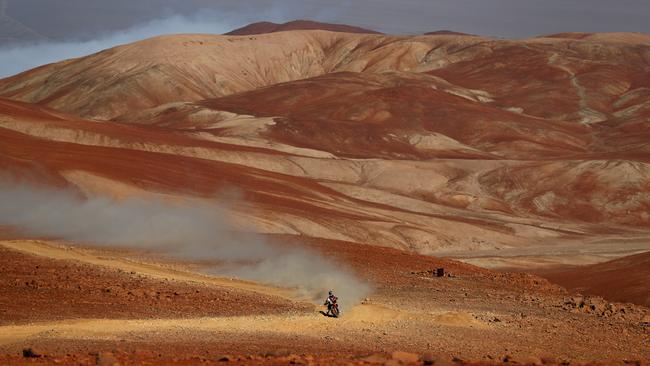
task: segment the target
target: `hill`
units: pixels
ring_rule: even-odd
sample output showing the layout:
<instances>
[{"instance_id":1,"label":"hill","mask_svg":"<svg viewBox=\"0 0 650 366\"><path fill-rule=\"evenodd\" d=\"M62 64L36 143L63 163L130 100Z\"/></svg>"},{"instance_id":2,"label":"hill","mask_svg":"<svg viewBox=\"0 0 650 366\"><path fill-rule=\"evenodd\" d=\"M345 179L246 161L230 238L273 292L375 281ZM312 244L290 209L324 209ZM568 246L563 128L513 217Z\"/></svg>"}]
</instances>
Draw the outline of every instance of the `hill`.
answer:
<instances>
[{"instance_id":1,"label":"hill","mask_svg":"<svg viewBox=\"0 0 650 366\"><path fill-rule=\"evenodd\" d=\"M41 144L53 144L47 149L68 149L76 154L40 159L39 166L52 170L78 185L111 190L111 184L95 183L107 177L112 183L128 179L120 172L129 170L128 185L173 195L210 195L206 187L219 187L217 176L241 186L259 203L249 214L259 230L365 243L447 255L548 255L548 246L561 253L580 244L586 250L601 250L596 242L606 236L644 238L650 223L646 208L649 204L647 127L649 75L646 45L634 34L601 35L587 39L542 38L514 41L450 35L394 36L299 30L246 37L203 35L182 35L159 37L103 51L98 54L41 67L0 81L0 91L6 111L0 123L7 142L4 147L5 160L23 164L42 155ZM104 154L124 157L136 151L146 169L122 166ZM66 116L62 121L50 117L32 118L44 110ZM183 174L193 177L191 187L181 185ZM185 166L202 167L190 174ZM74 168L61 166L75 160ZM273 197L285 203L272 205ZM635 243L626 250L640 250Z\"/></svg>"},{"instance_id":2,"label":"hill","mask_svg":"<svg viewBox=\"0 0 650 366\"><path fill-rule=\"evenodd\" d=\"M620 258L606 262L591 265L557 269L538 272L541 276L572 291L581 293L585 295L594 295L601 296L609 301L633 303L650 307L650 295L647 288L647 281L650 276L650 251Z\"/></svg>"}]
</instances>

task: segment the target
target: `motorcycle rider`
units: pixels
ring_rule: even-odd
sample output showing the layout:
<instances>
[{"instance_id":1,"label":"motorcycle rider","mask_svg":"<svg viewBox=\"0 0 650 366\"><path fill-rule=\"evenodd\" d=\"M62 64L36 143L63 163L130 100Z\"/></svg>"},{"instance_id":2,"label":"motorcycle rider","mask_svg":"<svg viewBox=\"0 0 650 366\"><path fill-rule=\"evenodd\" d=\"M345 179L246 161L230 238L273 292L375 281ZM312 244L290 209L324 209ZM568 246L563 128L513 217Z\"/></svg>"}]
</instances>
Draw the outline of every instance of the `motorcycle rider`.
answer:
<instances>
[{"instance_id":1,"label":"motorcycle rider","mask_svg":"<svg viewBox=\"0 0 650 366\"><path fill-rule=\"evenodd\" d=\"M337 296L336 297L331 289L328 293L328 296L324 304L325 305L327 305L327 315L333 315L331 311L332 311L332 307L336 304L338 299Z\"/></svg>"}]
</instances>

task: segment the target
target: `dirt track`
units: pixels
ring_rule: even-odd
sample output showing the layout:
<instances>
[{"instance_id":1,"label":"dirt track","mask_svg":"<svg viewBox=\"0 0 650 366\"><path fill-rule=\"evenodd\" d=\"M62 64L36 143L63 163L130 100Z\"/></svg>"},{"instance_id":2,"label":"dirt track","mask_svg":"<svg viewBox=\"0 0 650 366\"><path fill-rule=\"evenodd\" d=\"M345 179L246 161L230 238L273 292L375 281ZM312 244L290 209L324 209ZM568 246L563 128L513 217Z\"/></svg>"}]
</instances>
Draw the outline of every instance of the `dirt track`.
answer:
<instances>
[{"instance_id":1,"label":"dirt track","mask_svg":"<svg viewBox=\"0 0 650 366\"><path fill-rule=\"evenodd\" d=\"M364 275L378 286L366 303L344 311L344 316L338 320L324 317L312 307L310 311L296 298L276 314L267 312L236 315L201 316L201 303L182 316L164 315L166 306L175 306L173 301L163 301L163 297L155 298L161 316L142 309L139 317L129 317L119 313L137 305L132 301L111 312L97 307L95 318L85 313L62 318L44 314L34 323L11 323L0 327L0 348L5 354L5 360L16 360L24 347L35 347L49 356L46 360L68 360L66 354L82 356L88 353L110 351L133 356L133 346L144 352L165 349L179 359L224 354L258 357L278 349L320 357L333 356L345 358L403 350L420 354L426 351L468 359L499 360L507 355L519 359L551 353L558 360L648 358L648 330L639 324L645 308L637 308L623 317L612 317L606 322L594 314L572 312L562 309L563 296L541 280L525 275L501 275L466 265L385 249L385 253L367 253L363 249L335 242L310 244L316 248L323 244L329 254L357 268L361 265L373 269ZM47 264L66 263L67 269L56 269L72 274L72 266L103 268L102 277L113 271L124 276L111 280L119 282L137 276L168 286L200 286L217 290L227 288L232 291L252 294L243 301L260 309L278 296L291 296L289 292L246 282L207 277L151 262L143 263L122 253L73 248L57 243L38 241L2 241L3 250L25 256L19 262L30 268L48 268ZM455 278L435 279L418 270L432 265L437 261L454 270ZM100 291L93 299L107 306L120 299L121 293L108 295ZM75 307L76 298L62 297L55 289L48 300L54 305L60 301L70 301L68 307ZM414 271L396 272L381 262L388 259ZM48 289L48 285L18 293L28 298ZM611 331L621 335L616 339L609 338ZM596 347L604 342L610 344L608 348ZM29 273L38 278L37 270Z\"/></svg>"}]
</instances>

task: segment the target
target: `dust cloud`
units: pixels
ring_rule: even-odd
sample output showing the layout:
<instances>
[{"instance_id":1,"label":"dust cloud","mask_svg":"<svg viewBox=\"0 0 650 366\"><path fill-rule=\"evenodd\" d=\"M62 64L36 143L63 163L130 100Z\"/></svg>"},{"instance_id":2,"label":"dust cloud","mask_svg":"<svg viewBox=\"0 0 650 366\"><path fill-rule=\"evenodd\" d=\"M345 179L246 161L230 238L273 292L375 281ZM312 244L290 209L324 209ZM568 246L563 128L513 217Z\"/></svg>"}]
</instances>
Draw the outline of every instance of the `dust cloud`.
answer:
<instances>
[{"instance_id":1,"label":"dust cloud","mask_svg":"<svg viewBox=\"0 0 650 366\"><path fill-rule=\"evenodd\" d=\"M34 185L5 177L0 180L0 224L15 227L21 234L36 237L48 237L101 246L136 248L156 251L186 259L196 259L216 261L225 264L206 270L210 274L227 275L282 287L295 288L303 296L316 302L323 301L328 289L333 289L341 300L343 309L353 306L369 293L371 287L342 265L311 250L287 247L273 243L260 235L235 231L230 221L228 204L205 204L167 201L160 199L143 199L133 198L117 201L104 197L86 197L71 189L61 189Z\"/></svg>"}]
</instances>

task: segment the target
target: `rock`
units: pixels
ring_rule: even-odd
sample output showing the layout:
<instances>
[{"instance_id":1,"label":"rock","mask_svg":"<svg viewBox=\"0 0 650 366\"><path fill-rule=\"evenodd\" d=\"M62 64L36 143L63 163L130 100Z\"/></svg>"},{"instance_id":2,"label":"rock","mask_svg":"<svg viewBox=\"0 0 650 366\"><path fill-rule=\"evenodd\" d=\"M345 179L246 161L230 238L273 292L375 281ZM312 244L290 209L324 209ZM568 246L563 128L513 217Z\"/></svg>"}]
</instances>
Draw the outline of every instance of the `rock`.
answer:
<instances>
[{"instance_id":1,"label":"rock","mask_svg":"<svg viewBox=\"0 0 650 366\"><path fill-rule=\"evenodd\" d=\"M39 358L44 356L44 353L39 351L32 348L25 348L27 349L23 349L22 353L24 358Z\"/></svg>"},{"instance_id":2,"label":"rock","mask_svg":"<svg viewBox=\"0 0 650 366\"><path fill-rule=\"evenodd\" d=\"M641 324L650 325L650 313L649 315L645 315L641 320L640 322Z\"/></svg>"},{"instance_id":3,"label":"rock","mask_svg":"<svg viewBox=\"0 0 650 366\"><path fill-rule=\"evenodd\" d=\"M289 356L289 362L287 362L291 365L299 365L299 366L308 364L308 362L303 359L299 356L294 354L294 355Z\"/></svg>"},{"instance_id":4,"label":"rock","mask_svg":"<svg viewBox=\"0 0 650 366\"><path fill-rule=\"evenodd\" d=\"M605 312L606 308L606 304L602 302L597 301L593 301L589 306L590 311L597 314L602 314Z\"/></svg>"},{"instance_id":5,"label":"rock","mask_svg":"<svg viewBox=\"0 0 650 366\"><path fill-rule=\"evenodd\" d=\"M557 361L553 356L549 355L545 355L539 358L542 362L542 363L546 365L551 364L557 364Z\"/></svg>"},{"instance_id":6,"label":"rock","mask_svg":"<svg viewBox=\"0 0 650 366\"><path fill-rule=\"evenodd\" d=\"M424 365L431 365L435 364L438 358L431 352L425 352L422 356L422 360Z\"/></svg>"},{"instance_id":7,"label":"rock","mask_svg":"<svg viewBox=\"0 0 650 366\"><path fill-rule=\"evenodd\" d=\"M96 364L99 366L119 366L120 364L119 362L111 352L103 352L96 355Z\"/></svg>"},{"instance_id":8,"label":"rock","mask_svg":"<svg viewBox=\"0 0 650 366\"><path fill-rule=\"evenodd\" d=\"M419 355L412 353L400 351L396 351L391 354L392 359L404 364L417 363L420 359Z\"/></svg>"},{"instance_id":9,"label":"rock","mask_svg":"<svg viewBox=\"0 0 650 366\"><path fill-rule=\"evenodd\" d=\"M290 355L292 353L288 350L284 349L275 349L277 350L272 350L268 351L263 355L266 357L286 357Z\"/></svg>"},{"instance_id":10,"label":"rock","mask_svg":"<svg viewBox=\"0 0 650 366\"><path fill-rule=\"evenodd\" d=\"M380 354L373 354L368 356L367 356L360 359L362 361L367 363L376 364L382 364L388 360L382 355Z\"/></svg>"},{"instance_id":11,"label":"rock","mask_svg":"<svg viewBox=\"0 0 650 366\"><path fill-rule=\"evenodd\" d=\"M231 357L227 355L221 355L216 357L213 359L219 362L227 362L231 361Z\"/></svg>"},{"instance_id":12,"label":"rock","mask_svg":"<svg viewBox=\"0 0 650 366\"><path fill-rule=\"evenodd\" d=\"M446 356L437 355L432 352L425 352L422 356L422 363L426 365L447 366L453 366L453 365Z\"/></svg>"}]
</instances>

